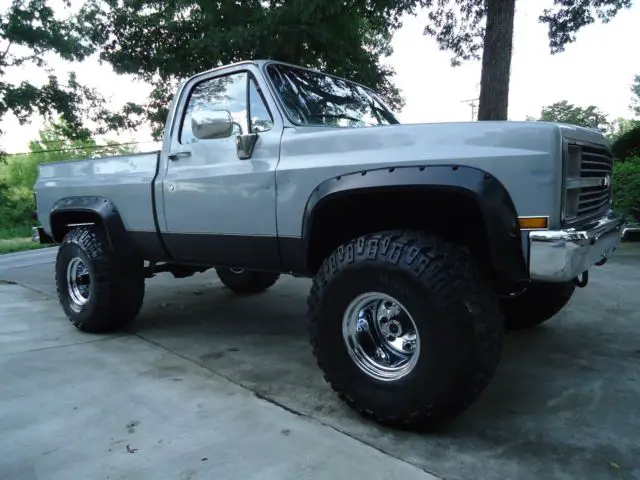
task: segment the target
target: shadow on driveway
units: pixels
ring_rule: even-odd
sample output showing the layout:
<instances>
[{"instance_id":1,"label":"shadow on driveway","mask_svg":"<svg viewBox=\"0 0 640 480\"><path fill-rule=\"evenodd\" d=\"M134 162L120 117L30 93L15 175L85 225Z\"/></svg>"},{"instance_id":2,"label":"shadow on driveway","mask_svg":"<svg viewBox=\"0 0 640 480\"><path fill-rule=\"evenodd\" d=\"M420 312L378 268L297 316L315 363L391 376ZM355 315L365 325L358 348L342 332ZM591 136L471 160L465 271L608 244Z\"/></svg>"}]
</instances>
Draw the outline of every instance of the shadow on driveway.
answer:
<instances>
[{"instance_id":1,"label":"shadow on driveway","mask_svg":"<svg viewBox=\"0 0 640 480\"><path fill-rule=\"evenodd\" d=\"M324 380L311 355L304 315L309 281L285 277L270 291L250 297L236 296L219 284L213 274L202 275L199 284L183 289L177 282L174 291L150 288L149 302L134 329L138 335L209 368L287 408L313 418L445 478L485 479L581 478L640 478L640 417L635 415L640 394L640 377L637 366L640 359L640 297L633 294L640 276L640 252L632 243L603 267L592 271L588 287L578 291L568 306L555 318L539 328L509 335L499 373L478 403L445 431L427 436L385 429L359 417L339 401Z\"/></svg>"}]
</instances>

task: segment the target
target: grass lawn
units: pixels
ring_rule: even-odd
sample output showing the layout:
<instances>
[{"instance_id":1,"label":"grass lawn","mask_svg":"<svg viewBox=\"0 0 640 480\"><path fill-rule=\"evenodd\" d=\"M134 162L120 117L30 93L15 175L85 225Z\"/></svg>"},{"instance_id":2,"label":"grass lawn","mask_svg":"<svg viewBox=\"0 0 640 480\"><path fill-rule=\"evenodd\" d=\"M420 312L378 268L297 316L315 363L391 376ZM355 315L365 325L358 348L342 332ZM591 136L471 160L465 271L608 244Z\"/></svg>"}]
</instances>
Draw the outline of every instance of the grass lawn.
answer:
<instances>
[{"instance_id":1,"label":"grass lawn","mask_svg":"<svg viewBox=\"0 0 640 480\"><path fill-rule=\"evenodd\" d=\"M31 240L31 226L21 226L19 227L0 228L0 254L10 253L29 250L32 250L46 247L48 245L42 245Z\"/></svg>"}]
</instances>

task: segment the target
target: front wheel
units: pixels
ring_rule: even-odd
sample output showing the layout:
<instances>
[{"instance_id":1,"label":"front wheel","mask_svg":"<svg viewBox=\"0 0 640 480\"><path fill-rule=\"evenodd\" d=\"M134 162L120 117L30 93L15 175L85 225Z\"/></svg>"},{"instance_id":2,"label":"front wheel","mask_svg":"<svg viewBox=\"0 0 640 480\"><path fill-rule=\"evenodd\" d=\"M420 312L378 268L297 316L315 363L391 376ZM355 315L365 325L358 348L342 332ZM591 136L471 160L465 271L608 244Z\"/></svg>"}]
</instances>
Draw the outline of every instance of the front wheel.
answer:
<instances>
[{"instance_id":1,"label":"front wheel","mask_svg":"<svg viewBox=\"0 0 640 480\"><path fill-rule=\"evenodd\" d=\"M423 233L391 231L363 236L338 247L325 261L315 278L308 298L308 313L313 351L327 381L346 403L360 413L381 423L396 427L413 429L436 426L461 414L478 398L493 376L501 357L503 322L496 299L486 286L467 250Z\"/></svg>"},{"instance_id":2,"label":"front wheel","mask_svg":"<svg viewBox=\"0 0 640 480\"><path fill-rule=\"evenodd\" d=\"M242 269L226 268L216 268L216 272L221 281L226 287L239 294L250 294L262 292L275 284L279 278L280 274L271 272L254 271Z\"/></svg>"},{"instance_id":3,"label":"front wheel","mask_svg":"<svg viewBox=\"0 0 640 480\"><path fill-rule=\"evenodd\" d=\"M58 251L55 267L55 279L59 301L69 320L80 330L92 333L103 333L119 329L134 320L142 306L145 289L143 267L142 261L134 264L124 263L111 248L104 232L100 228L88 227L73 229L65 236Z\"/></svg>"}]
</instances>

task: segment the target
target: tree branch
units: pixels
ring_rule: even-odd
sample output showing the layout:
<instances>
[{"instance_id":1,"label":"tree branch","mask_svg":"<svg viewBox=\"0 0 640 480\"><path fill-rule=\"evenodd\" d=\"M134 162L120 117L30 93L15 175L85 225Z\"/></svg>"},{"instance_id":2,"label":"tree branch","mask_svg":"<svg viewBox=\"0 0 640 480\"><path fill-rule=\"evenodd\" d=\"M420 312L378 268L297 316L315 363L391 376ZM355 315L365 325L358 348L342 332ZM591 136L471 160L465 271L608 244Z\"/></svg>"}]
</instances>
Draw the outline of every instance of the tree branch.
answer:
<instances>
[{"instance_id":1,"label":"tree branch","mask_svg":"<svg viewBox=\"0 0 640 480\"><path fill-rule=\"evenodd\" d=\"M0 57L0 63L4 63L4 61L6 57L7 56L11 46L12 46L13 42L12 40L9 40L7 46L4 51Z\"/></svg>"},{"instance_id":2,"label":"tree branch","mask_svg":"<svg viewBox=\"0 0 640 480\"><path fill-rule=\"evenodd\" d=\"M42 49L42 50L35 51L32 55L30 55L20 58L14 59L11 63L7 63L7 66L12 67L20 66L26 62L34 60L39 59L46 50ZM44 64L44 60L40 59L38 62L38 66L42 66Z\"/></svg>"}]
</instances>

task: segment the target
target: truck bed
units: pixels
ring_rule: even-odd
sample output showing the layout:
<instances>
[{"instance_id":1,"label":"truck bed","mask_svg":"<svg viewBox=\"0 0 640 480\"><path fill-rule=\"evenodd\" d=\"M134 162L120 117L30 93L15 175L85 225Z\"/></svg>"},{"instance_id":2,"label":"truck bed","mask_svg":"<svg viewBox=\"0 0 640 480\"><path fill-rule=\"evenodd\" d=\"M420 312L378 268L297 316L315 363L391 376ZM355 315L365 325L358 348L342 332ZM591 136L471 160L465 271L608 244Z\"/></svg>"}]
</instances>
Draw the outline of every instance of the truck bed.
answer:
<instances>
[{"instance_id":1,"label":"truck bed","mask_svg":"<svg viewBox=\"0 0 640 480\"><path fill-rule=\"evenodd\" d=\"M144 232L155 232L153 196L152 191L152 183L156 175L158 167L159 151L143 153L45 164L40 165L38 177L34 189L37 193L38 219L46 232L50 234L51 230L49 215L55 202L68 196L102 196L111 200L118 209L126 230ZM126 203L126 208L118 208Z\"/></svg>"}]
</instances>

